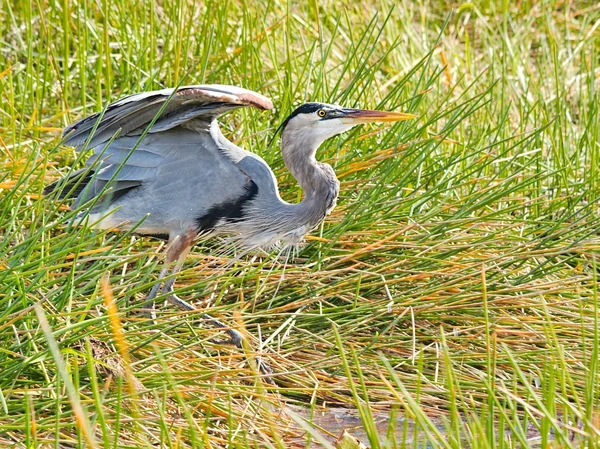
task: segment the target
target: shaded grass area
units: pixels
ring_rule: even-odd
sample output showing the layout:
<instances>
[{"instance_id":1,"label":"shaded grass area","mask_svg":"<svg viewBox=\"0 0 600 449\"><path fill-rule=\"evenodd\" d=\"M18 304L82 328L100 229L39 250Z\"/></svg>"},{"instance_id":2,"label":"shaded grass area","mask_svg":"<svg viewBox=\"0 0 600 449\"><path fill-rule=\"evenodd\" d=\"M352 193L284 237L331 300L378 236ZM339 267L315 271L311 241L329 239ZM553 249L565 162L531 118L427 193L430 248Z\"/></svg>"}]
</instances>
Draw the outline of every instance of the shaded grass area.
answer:
<instances>
[{"instance_id":1,"label":"shaded grass area","mask_svg":"<svg viewBox=\"0 0 600 449\"><path fill-rule=\"evenodd\" d=\"M553 440L557 447L597 447L600 436L598 350L599 166L600 8L593 2L452 4L409 2L266 3L173 1L159 3L103 0L96 2L3 2L0 7L0 227L0 445L11 447L282 447L318 445L327 429L315 429L287 405L302 405L315 415L322 406L358 408L372 447L415 447L426 442L435 447L524 447ZM241 85L269 96L278 107L274 113L241 110L221 118L222 131L234 142L262 156L275 170L284 199L298 201L302 193L284 167L273 131L297 104L310 100L412 112L420 119L391 126L357 129L324 145L317 156L334 167L343 185L338 207L293 260L284 261L277 253L233 259L218 252L218 244L195 248L177 282L178 294L191 299L199 311L185 315L164 307L155 324L132 314L156 279L164 248L154 240L69 226L67 206L41 199L42 187L82 162L71 148L60 146L59 131L68 123L130 93L181 84L218 83ZM243 352L210 342L218 333L197 321L206 310L243 330L249 342ZM375 428L371 411L392 409L412 420L417 437L390 430L385 436ZM258 356L273 368L272 385L255 370Z\"/></svg>"}]
</instances>

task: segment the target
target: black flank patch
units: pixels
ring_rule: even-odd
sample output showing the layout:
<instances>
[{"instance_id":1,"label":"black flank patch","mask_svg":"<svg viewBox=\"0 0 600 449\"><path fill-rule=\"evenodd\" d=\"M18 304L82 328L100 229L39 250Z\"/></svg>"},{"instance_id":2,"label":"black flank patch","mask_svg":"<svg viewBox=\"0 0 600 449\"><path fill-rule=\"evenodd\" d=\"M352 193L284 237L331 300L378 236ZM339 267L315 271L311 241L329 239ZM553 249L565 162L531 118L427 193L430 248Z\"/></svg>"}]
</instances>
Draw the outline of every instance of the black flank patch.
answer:
<instances>
[{"instance_id":1,"label":"black flank patch","mask_svg":"<svg viewBox=\"0 0 600 449\"><path fill-rule=\"evenodd\" d=\"M213 230L215 226L220 220L225 220L229 222L235 222L243 218L243 206L258 194L258 186L251 179L246 186L244 194L235 200L222 203L212 206L207 213L197 218L196 221L198 228L198 232Z\"/></svg>"}]
</instances>

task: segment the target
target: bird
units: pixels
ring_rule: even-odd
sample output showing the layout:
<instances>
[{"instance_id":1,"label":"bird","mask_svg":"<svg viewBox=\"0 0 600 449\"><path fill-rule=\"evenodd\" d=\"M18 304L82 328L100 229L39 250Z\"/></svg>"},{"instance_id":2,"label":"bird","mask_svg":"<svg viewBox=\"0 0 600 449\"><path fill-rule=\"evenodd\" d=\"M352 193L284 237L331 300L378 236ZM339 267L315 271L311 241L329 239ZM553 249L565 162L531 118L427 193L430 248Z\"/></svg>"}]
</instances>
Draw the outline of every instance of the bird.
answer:
<instances>
[{"instance_id":1,"label":"bird","mask_svg":"<svg viewBox=\"0 0 600 449\"><path fill-rule=\"evenodd\" d=\"M221 132L217 119L222 114L243 107L271 110L274 104L264 95L239 87L214 84L177 87L129 95L107 106L104 110L77 121L63 130L62 143L79 151L92 150L84 168L73 171L44 189L44 195L54 194L61 200L72 199L71 209L80 209L79 216L85 216L93 228L132 231L139 235L157 237L168 241L164 265L146 300L147 310L154 311L157 295L165 295L168 302L184 310L195 310L194 306L173 293L173 284L189 252L199 237L229 236L234 245L250 249L297 245L335 208L341 186L331 165L316 160L316 151L324 141L363 123L400 121L415 118L413 114L341 107L333 104L313 102L302 104L293 111L279 127L283 161L303 191L303 199L295 204L284 201L280 196L276 177L267 163L260 157L233 144ZM205 319L229 332L233 344L241 346L241 334L205 313Z\"/></svg>"}]
</instances>

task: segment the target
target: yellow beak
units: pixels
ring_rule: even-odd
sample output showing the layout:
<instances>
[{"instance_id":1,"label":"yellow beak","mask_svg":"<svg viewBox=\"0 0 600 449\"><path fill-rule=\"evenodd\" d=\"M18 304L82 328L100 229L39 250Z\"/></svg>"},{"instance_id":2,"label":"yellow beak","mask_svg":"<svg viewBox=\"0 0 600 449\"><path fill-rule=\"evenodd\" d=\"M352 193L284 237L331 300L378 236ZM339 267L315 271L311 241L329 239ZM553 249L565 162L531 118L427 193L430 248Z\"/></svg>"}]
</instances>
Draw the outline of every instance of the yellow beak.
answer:
<instances>
[{"instance_id":1,"label":"yellow beak","mask_svg":"<svg viewBox=\"0 0 600 449\"><path fill-rule=\"evenodd\" d=\"M418 117L412 114L400 112L390 112L373 110L351 109L344 109L342 117L340 117L343 123L352 124L357 124L379 122L393 122L413 119Z\"/></svg>"}]
</instances>

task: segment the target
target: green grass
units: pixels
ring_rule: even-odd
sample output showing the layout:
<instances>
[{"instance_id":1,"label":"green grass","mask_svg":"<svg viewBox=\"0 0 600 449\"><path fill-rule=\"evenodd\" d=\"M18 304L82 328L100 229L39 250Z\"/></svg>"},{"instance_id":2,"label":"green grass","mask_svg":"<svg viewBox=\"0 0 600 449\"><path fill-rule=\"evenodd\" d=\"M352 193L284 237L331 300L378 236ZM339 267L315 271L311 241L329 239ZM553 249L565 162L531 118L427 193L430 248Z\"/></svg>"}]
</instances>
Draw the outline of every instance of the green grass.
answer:
<instances>
[{"instance_id":1,"label":"green grass","mask_svg":"<svg viewBox=\"0 0 600 449\"><path fill-rule=\"evenodd\" d=\"M317 429L289 407L303 405L314 418L326 406L358 409L372 447L499 448L526 447L598 447L600 439L598 260L600 245L600 9L595 2L412 2L225 2L100 0L24 1L0 4L0 447L194 448L311 446L323 442L328 429ZM307 100L412 112L420 119L391 126L363 127L326 143L318 157L334 166L343 186L338 206L295 259L284 265L276 254L233 261L209 246L195 248L176 284L179 294L193 301L199 312L185 315L165 306L155 324L129 313L144 299L159 271L164 249L154 240L67 226L68 208L41 198L42 187L83 163L72 149L60 145L60 128L126 94L182 84L219 83L244 86L269 96L277 107L273 113L241 110L221 118L222 130L231 140L263 157L274 168L284 199L298 201L302 193L283 165L277 141L268 146L276 128L295 106ZM197 325L197 319L207 311L245 331L249 344L244 352L210 342L219 332ZM407 418L405 427L379 432L374 421L383 409ZM273 385L256 373L257 355L273 368Z\"/></svg>"}]
</instances>

